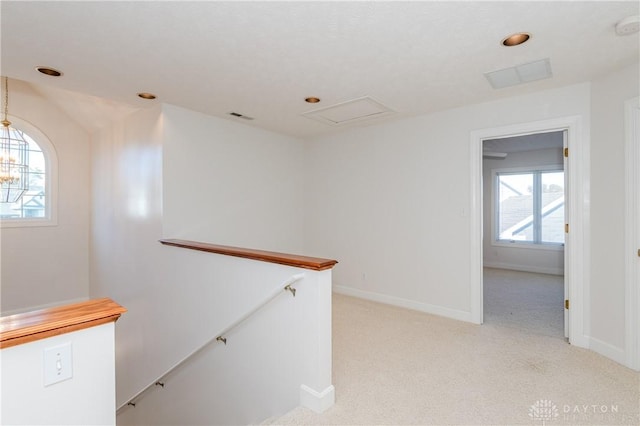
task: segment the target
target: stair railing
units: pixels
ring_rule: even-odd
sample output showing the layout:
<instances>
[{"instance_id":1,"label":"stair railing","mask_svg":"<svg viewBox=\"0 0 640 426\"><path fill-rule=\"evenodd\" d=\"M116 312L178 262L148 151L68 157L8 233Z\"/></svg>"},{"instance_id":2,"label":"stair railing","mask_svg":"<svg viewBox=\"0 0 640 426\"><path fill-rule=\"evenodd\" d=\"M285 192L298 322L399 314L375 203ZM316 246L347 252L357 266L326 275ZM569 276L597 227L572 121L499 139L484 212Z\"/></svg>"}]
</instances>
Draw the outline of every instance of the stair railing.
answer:
<instances>
[{"instance_id":1,"label":"stair railing","mask_svg":"<svg viewBox=\"0 0 640 426\"><path fill-rule=\"evenodd\" d=\"M157 386L164 387L165 384L164 379L169 375L210 344L217 341L227 345L227 337L225 337L228 333L248 319L285 291L290 292L294 298L297 290L292 285L304 278L305 273L300 273L292 276L281 284L278 288L273 290L269 295L239 318L220 332L184 357L167 370L155 380L149 384L117 408L117 412L128 406L135 407L138 399L150 389Z\"/></svg>"}]
</instances>

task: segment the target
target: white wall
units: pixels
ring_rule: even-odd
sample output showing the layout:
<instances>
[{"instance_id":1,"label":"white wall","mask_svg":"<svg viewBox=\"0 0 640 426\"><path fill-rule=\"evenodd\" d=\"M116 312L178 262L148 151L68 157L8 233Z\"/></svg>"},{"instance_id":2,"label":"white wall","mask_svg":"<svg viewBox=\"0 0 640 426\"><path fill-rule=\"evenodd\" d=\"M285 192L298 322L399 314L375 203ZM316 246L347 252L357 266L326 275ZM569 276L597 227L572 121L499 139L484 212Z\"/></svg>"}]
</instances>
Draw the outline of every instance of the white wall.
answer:
<instances>
[{"instance_id":1,"label":"white wall","mask_svg":"<svg viewBox=\"0 0 640 426\"><path fill-rule=\"evenodd\" d=\"M9 85L11 114L31 124L46 135L55 148L58 157L57 226L1 228L1 309L4 315L36 307L50 305L87 298L89 289L90 138L87 133L53 103L39 95L27 84L21 81L11 80Z\"/></svg>"},{"instance_id":2,"label":"white wall","mask_svg":"<svg viewBox=\"0 0 640 426\"><path fill-rule=\"evenodd\" d=\"M543 248L509 247L493 244L492 224L493 218L492 214L493 170L499 169L559 165L562 169L563 163L562 148L551 148L539 150L511 153L504 159L483 159L483 226L484 230L483 249L484 266L525 271L562 275L564 268L564 252L555 248L548 249Z\"/></svg>"},{"instance_id":3,"label":"white wall","mask_svg":"<svg viewBox=\"0 0 640 426\"><path fill-rule=\"evenodd\" d=\"M252 216L259 222L260 206L272 218L280 205L282 218L290 217L287 209L297 204L294 190L276 197L279 188L261 187L260 182L277 183L298 182L298 177L264 151L274 150L293 162L299 149L286 153L292 141L284 136L280 142L272 134L170 106L159 106L135 114L95 135L93 143L93 212L91 297L109 296L129 310L118 322L116 337L117 403L122 404L172 366L246 312L299 269L290 267L164 246L157 241L163 237L163 225L172 230L168 236L253 247L281 243L290 247L299 246L299 217L286 230L282 222L266 229L285 234L268 240L269 234L258 233L255 242L241 233ZM157 422L188 424L233 424L259 422L270 416L279 415L298 405L300 384L306 384L321 393L330 382L330 356L327 377L322 381L304 374L321 371L320 362L307 366L304 361L317 357L321 348L330 350L330 339L322 345L310 340L320 336L308 315L320 312L312 301L322 300L308 291L323 287L311 279L301 283L296 298L280 300L260 317L229 338L228 347L212 347L168 382L166 391L155 389L141 400L135 409L126 408L118 418L120 424L153 424ZM183 132L204 143L218 144L217 149L189 152L188 159L199 166L195 172L201 177L190 182L185 195L183 185L173 185L190 171L178 168L184 153L174 146L183 142ZM188 194L196 195L187 203L234 212L230 217L212 210L196 215L171 202ZM227 164L257 180L254 189L241 185L244 191L233 198L234 174ZM261 142L266 145L261 151L267 161L250 155L249 149ZM324 309L330 309L330 286L325 278ZM162 200L175 222L163 223ZM224 147L233 134L238 134L231 146ZM181 231L192 222L198 222L197 227ZM330 318L325 318L324 325L330 327ZM216 175L222 167L228 173ZM244 163L250 164L251 170L244 169ZM163 174L163 163L170 169ZM215 200L225 200L218 207ZM207 199L198 205L200 196Z\"/></svg>"},{"instance_id":4,"label":"white wall","mask_svg":"<svg viewBox=\"0 0 640 426\"><path fill-rule=\"evenodd\" d=\"M305 273L305 279L293 286L297 289L295 299L289 292L284 292L242 325L225 335L228 344L213 342L164 380L164 388L154 387L132 406L123 408L117 419L119 425L204 425L257 424L268 418L280 416L301 404L301 385L308 386L319 394L328 389L333 399L331 380L331 271L314 272L267 263L175 248L167 247L168 261L177 272L171 275L182 289L172 294L173 302L165 301L166 285L156 289L156 294L139 313L155 318L156 324L136 324L137 331L118 323L120 361L117 369L127 370L128 378L118 377L118 404L133 390L132 381L138 381L137 386L153 383L156 378L184 356L221 333L225 327L263 300L283 282L294 274ZM318 327L329 333L324 338ZM120 378L128 383L121 385ZM144 382L137 380L144 376Z\"/></svg>"},{"instance_id":5,"label":"white wall","mask_svg":"<svg viewBox=\"0 0 640 426\"><path fill-rule=\"evenodd\" d=\"M622 351L625 346L625 287L624 266L625 230L624 226L625 199L624 195L625 181L624 171L625 167L624 149L625 143L624 110L624 101L639 95L639 73L637 64L592 82L592 137L591 141L592 151L591 219L592 223L591 248L591 317L590 332L593 342L592 349L619 360L624 358Z\"/></svg>"},{"instance_id":6,"label":"white wall","mask_svg":"<svg viewBox=\"0 0 640 426\"><path fill-rule=\"evenodd\" d=\"M0 350L1 371L1 406L0 423L6 425L113 425L115 420L114 322L101 325ZM43 354L44 350L71 342L72 352L72 378L45 387L43 380Z\"/></svg>"},{"instance_id":7,"label":"white wall","mask_svg":"<svg viewBox=\"0 0 640 426\"><path fill-rule=\"evenodd\" d=\"M166 104L163 108L164 133L163 234L166 238L192 239L226 245L298 253L302 253L303 237L304 144L300 140L190 111Z\"/></svg>"},{"instance_id":8,"label":"white wall","mask_svg":"<svg viewBox=\"0 0 640 426\"><path fill-rule=\"evenodd\" d=\"M96 133L92 142L93 166L93 200L91 270L91 296L111 298L128 309L128 313L119 320L116 337L117 391L118 402L134 393L150 379L153 374L171 361L189 340L177 333L171 321L162 315L163 308L172 309L180 306L179 299L173 301L159 290L175 288L175 293L180 293L183 287L166 276L169 263L158 241L161 237L162 221L161 199L162 193L162 120L160 107L139 112Z\"/></svg>"},{"instance_id":9,"label":"white wall","mask_svg":"<svg viewBox=\"0 0 640 426\"><path fill-rule=\"evenodd\" d=\"M339 291L415 308L464 320L470 320L470 299L469 208L470 204L469 145L470 133L475 130L577 115L583 117L583 135L588 135L590 105L588 83L561 88L432 114L396 122L357 129L315 139L309 146L310 177L309 186L314 188L313 197L309 197L307 214L307 251L322 256L330 255L340 260L334 271L334 283Z\"/></svg>"}]
</instances>

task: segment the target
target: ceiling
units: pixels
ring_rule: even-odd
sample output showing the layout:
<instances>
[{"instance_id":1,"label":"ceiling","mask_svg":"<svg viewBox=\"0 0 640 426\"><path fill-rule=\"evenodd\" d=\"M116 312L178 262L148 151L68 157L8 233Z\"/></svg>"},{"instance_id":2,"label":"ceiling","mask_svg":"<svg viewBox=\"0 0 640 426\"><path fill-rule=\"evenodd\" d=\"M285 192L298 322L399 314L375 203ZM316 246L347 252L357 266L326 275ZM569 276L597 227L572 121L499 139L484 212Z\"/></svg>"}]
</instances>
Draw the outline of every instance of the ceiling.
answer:
<instances>
[{"instance_id":1,"label":"ceiling","mask_svg":"<svg viewBox=\"0 0 640 426\"><path fill-rule=\"evenodd\" d=\"M554 131L517 136L494 139L483 140L483 152L511 153L532 151L551 148L556 149L563 149L563 131Z\"/></svg>"},{"instance_id":2,"label":"ceiling","mask_svg":"<svg viewBox=\"0 0 640 426\"><path fill-rule=\"evenodd\" d=\"M1 75L31 83L35 89L58 104L88 129L98 127L110 116L164 102L292 136L308 138L354 126L361 126L590 80L639 61L639 35L616 36L615 24L625 17L640 14L638 1L538 2L449 2L445 1L383 2L223 2L151 1L99 2L79 1L67 2L1 1ZM379 117L336 125L312 119L310 111L368 96L393 112ZM549 58L553 77L501 89L493 89L483 73ZM500 41L508 35L523 31L531 34L531 39L521 46L503 47ZM33 68L44 65L58 69L65 74L57 78L41 75ZM135 95L140 92L156 93L158 99L146 102ZM228 115L232 111L255 119L249 121ZM320 103L308 104L303 99L312 96L322 99Z\"/></svg>"}]
</instances>

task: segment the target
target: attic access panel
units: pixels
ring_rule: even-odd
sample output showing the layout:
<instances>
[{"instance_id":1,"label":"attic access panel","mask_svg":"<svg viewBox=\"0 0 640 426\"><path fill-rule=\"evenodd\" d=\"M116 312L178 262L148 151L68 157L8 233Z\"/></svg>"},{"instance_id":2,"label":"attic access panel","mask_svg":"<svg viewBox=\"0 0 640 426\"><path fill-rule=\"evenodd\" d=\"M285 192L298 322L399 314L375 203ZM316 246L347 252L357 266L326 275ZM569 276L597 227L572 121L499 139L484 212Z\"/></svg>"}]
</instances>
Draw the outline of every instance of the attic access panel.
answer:
<instances>
[{"instance_id":1,"label":"attic access panel","mask_svg":"<svg viewBox=\"0 0 640 426\"><path fill-rule=\"evenodd\" d=\"M302 114L303 116L328 124L336 126L372 119L384 117L395 113L396 112L377 101L368 96L307 112Z\"/></svg>"}]
</instances>

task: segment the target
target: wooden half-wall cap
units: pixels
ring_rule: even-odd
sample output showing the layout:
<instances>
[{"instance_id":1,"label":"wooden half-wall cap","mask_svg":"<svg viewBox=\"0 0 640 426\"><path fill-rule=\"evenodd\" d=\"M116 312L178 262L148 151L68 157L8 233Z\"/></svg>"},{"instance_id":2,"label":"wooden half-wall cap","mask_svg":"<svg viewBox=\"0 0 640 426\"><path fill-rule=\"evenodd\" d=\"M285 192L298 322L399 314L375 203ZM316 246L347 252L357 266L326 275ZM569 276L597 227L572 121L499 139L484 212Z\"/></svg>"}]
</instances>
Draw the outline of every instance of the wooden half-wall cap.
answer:
<instances>
[{"instance_id":1,"label":"wooden half-wall cap","mask_svg":"<svg viewBox=\"0 0 640 426\"><path fill-rule=\"evenodd\" d=\"M58 335L88 328L107 323L116 321L126 309L109 298L100 298L72 304L26 312L0 318L0 348L2 349Z\"/></svg>"},{"instance_id":2,"label":"wooden half-wall cap","mask_svg":"<svg viewBox=\"0 0 640 426\"><path fill-rule=\"evenodd\" d=\"M319 271L333 268L338 261L330 259L319 258L290 254L260 250L234 247L177 239L160 239L161 244L172 246L201 251L218 254L232 256L273 263Z\"/></svg>"}]
</instances>

